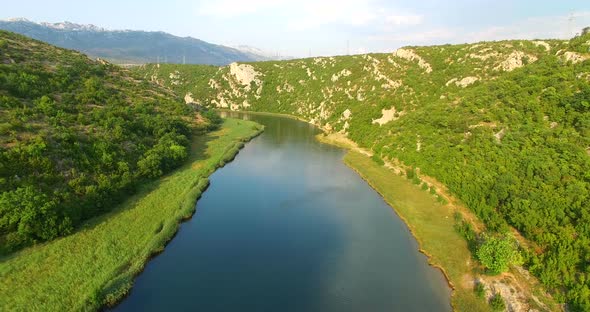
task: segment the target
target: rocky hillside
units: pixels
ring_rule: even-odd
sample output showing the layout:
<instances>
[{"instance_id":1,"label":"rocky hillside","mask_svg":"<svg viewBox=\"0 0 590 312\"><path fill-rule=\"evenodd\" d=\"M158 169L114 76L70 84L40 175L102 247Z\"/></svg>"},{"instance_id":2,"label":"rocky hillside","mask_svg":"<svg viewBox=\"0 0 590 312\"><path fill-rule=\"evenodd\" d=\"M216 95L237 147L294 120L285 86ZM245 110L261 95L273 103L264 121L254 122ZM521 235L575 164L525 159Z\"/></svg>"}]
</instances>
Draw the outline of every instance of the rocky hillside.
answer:
<instances>
[{"instance_id":1,"label":"rocky hillside","mask_svg":"<svg viewBox=\"0 0 590 312\"><path fill-rule=\"evenodd\" d=\"M95 62L80 53L62 49L12 33L0 31L0 255L31 244L49 240L69 233L84 220L109 211L117 203L133 194L136 187L141 183L159 176L181 164L188 154L189 140L193 130L205 130L206 124L202 118L196 123L195 112L166 89L136 79L123 69L105 62Z\"/></svg>"},{"instance_id":2,"label":"rocky hillside","mask_svg":"<svg viewBox=\"0 0 590 312\"><path fill-rule=\"evenodd\" d=\"M174 63L223 65L238 61L250 61L267 60L268 58L264 56L220 45L213 44L197 39L189 37L179 37L163 32L152 32L124 30L120 31L111 31L92 25L81 25L67 22L59 23L36 23L23 19L0 21L0 29L17 33L64 48L80 51L93 58L102 58L117 63L133 64L154 63L158 61L164 63Z\"/></svg>"},{"instance_id":3,"label":"rocky hillside","mask_svg":"<svg viewBox=\"0 0 590 312\"><path fill-rule=\"evenodd\" d=\"M137 70L148 79L169 87L185 97L185 101L221 108L285 113L298 116L329 131L344 134L385 161L419 168L419 172L435 178L443 183L485 222L489 231L501 233L515 227L531 244L525 251L525 264L554 294L558 300L568 303L573 310L590 310L590 34L567 41L555 40L484 42L473 44L402 48L387 54L374 54L246 64L233 63L224 67L147 65Z\"/></svg>"}]
</instances>

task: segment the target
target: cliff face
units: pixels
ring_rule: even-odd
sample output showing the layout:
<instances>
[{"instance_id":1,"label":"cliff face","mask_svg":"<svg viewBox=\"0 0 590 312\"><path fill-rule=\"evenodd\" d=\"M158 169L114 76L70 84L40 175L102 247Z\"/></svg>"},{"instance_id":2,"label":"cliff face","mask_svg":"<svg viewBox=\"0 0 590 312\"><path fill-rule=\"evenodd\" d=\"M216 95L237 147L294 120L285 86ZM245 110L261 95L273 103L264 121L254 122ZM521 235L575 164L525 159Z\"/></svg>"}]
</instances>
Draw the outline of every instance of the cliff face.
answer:
<instances>
[{"instance_id":1,"label":"cliff face","mask_svg":"<svg viewBox=\"0 0 590 312\"><path fill-rule=\"evenodd\" d=\"M359 123L370 124L384 117L382 111L395 109L398 113L418 112L428 106L452 106L454 102L461 101L473 90L505 77L515 70L527 71L527 67L538 68L538 59L551 59L566 67L581 68L580 64L590 57L590 53L579 53L589 43L585 42L575 47L565 41L548 40L544 41L511 41L428 47L414 47L402 48L390 54L375 54L293 60L289 61L236 64L218 68L170 66L158 67L149 64L141 70L148 78L165 85L173 85L175 90L186 93L191 92L202 104L235 110L241 109L282 112L300 116L320 126L337 131L345 131L345 118L349 125L356 119ZM588 77L588 73L580 70L578 78ZM348 117L343 118L342 113L348 110ZM378 126L373 131L380 132Z\"/></svg>"}]
</instances>

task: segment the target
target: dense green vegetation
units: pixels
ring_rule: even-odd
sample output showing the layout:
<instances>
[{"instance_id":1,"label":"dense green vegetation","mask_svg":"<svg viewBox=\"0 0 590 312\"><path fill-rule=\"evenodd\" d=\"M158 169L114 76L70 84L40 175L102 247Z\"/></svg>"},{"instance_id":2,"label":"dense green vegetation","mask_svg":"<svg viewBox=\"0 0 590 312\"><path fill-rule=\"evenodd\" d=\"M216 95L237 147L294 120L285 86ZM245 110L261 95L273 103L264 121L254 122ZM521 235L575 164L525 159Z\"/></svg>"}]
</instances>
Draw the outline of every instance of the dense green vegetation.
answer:
<instances>
[{"instance_id":1,"label":"dense green vegetation","mask_svg":"<svg viewBox=\"0 0 590 312\"><path fill-rule=\"evenodd\" d=\"M506 306L504 301L501 296L502 295L496 294L493 296L492 296L489 302L490 305L493 311L504 311L506 310Z\"/></svg>"},{"instance_id":2,"label":"dense green vegetation","mask_svg":"<svg viewBox=\"0 0 590 312\"><path fill-rule=\"evenodd\" d=\"M191 150L185 164L170 174L141 185L137 193L119 205L111 212L89 220L77 231L71 235L24 249L0 260L0 311L91 311L116 302L128 292L135 277L154 253L160 252L176 232L181 221L191 216L195 210L195 201L209 184L208 177L219 167L232 160L244 142L261 132L261 126L249 121L226 119L220 130L201 135L192 135Z\"/></svg>"},{"instance_id":3,"label":"dense green vegetation","mask_svg":"<svg viewBox=\"0 0 590 312\"><path fill-rule=\"evenodd\" d=\"M141 75L171 88L181 95L189 93L199 103L219 107L291 114L307 120L327 130L345 133L360 146L371 150L384 161L398 161L442 182L484 222L488 231L501 235L514 227L529 241L523 246L525 266L547 286L559 301L567 302L571 310L590 310L590 33L566 41L507 41L427 47L409 47L392 54L376 54L235 65L219 68L200 66L167 65L158 67L149 65L138 69Z\"/></svg>"},{"instance_id":4,"label":"dense green vegetation","mask_svg":"<svg viewBox=\"0 0 590 312\"><path fill-rule=\"evenodd\" d=\"M491 274L499 274L508 271L510 265L516 264L520 264L521 260L521 257L518 251L517 241L510 237L483 236L483 241L477 251L477 256L480 261Z\"/></svg>"},{"instance_id":5,"label":"dense green vegetation","mask_svg":"<svg viewBox=\"0 0 590 312\"><path fill-rule=\"evenodd\" d=\"M183 163L188 158L190 138L194 130L204 132L213 124L205 122L195 123L195 111L163 88L135 79L124 70L106 63L93 62L80 53L61 49L11 33L0 31L0 255L34 243L50 240L70 233L83 221L111 210L114 205L134 192L139 184L162 175Z\"/></svg>"}]
</instances>

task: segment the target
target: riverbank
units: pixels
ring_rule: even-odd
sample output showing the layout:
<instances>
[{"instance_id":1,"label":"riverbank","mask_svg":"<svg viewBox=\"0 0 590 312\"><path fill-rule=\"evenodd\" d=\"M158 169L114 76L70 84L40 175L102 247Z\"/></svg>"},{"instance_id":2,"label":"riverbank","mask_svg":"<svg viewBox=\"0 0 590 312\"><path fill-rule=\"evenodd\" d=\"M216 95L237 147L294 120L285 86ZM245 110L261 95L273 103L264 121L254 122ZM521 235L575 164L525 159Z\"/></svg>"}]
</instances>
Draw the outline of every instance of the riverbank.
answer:
<instances>
[{"instance_id":1,"label":"riverbank","mask_svg":"<svg viewBox=\"0 0 590 312\"><path fill-rule=\"evenodd\" d=\"M332 133L316 135L316 139L320 142L337 146L349 150L344 158L345 164L355 171L374 189L380 194L406 224L419 244L421 252L427 256L431 265L440 269L453 289L451 302L455 311L490 311L490 307L485 300L476 296L474 289L476 281L483 284L486 292L485 296L488 300L494 293L500 293L510 311L527 311L531 308L540 311L557 311L562 310L551 297L547 295L540 284L521 267L513 267L510 271L497 276L481 275L481 268L473 258L465 240L455 230L454 213L458 212L477 229L485 227L474 214L446 191L444 185L430 177L421 176L421 182L437 189L436 194L432 194L405 178L403 167L387 161L380 165L371 158L372 154L344 136Z\"/></svg>"},{"instance_id":2,"label":"riverbank","mask_svg":"<svg viewBox=\"0 0 590 312\"><path fill-rule=\"evenodd\" d=\"M473 288L471 273L474 268L466 241L454 230L453 210L448 209L438 202L435 197L424 191L410 181L378 164L367 156L355 151L349 151L344 158L345 164L354 170L374 189L380 194L406 224L419 244L421 250L429 259L430 264L442 270L450 285L453 289L452 300L452 305L455 311L489 311L489 305L483 300L476 297Z\"/></svg>"},{"instance_id":3,"label":"riverbank","mask_svg":"<svg viewBox=\"0 0 590 312\"><path fill-rule=\"evenodd\" d=\"M190 158L185 165L172 173L142 187L138 193L108 214L90 221L72 235L26 249L0 260L0 310L53 311L76 310L96 310L103 306L114 304L128 293L135 277L153 255L161 252L166 244L176 233L181 221L191 217L195 210L195 201L208 186L208 177L218 168L232 160L245 143L262 132L262 126L249 121L226 119L221 129L203 136L195 137Z\"/></svg>"},{"instance_id":4,"label":"riverbank","mask_svg":"<svg viewBox=\"0 0 590 312\"><path fill-rule=\"evenodd\" d=\"M237 111L229 109L223 108L217 108L214 110L218 112L233 113L246 113L256 115L267 116L271 116L287 118L311 124L309 121L297 116L283 113L264 112L258 111Z\"/></svg>"}]
</instances>

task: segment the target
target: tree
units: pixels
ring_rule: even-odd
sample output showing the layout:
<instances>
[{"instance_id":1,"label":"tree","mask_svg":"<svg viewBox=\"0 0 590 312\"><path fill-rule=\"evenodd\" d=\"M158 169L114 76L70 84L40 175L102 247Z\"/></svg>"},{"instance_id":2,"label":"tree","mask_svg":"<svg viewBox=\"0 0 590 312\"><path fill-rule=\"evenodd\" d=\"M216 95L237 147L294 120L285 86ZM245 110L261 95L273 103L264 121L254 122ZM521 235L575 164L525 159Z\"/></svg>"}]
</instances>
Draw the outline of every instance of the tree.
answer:
<instances>
[{"instance_id":1,"label":"tree","mask_svg":"<svg viewBox=\"0 0 590 312\"><path fill-rule=\"evenodd\" d=\"M582 35L586 35L586 34L590 33L590 26L586 26L588 27L584 27L582 30Z\"/></svg>"},{"instance_id":2,"label":"tree","mask_svg":"<svg viewBox=\"0 0 590 312\"><path fill-rule=\"evenodd\" d=\"M207 118L210 122L210 130L214 130L219 128L223 121L223 119L213 110L210 109L201 114L203 117Z\"/></svg>"},{"instance_id":3,"label":"tree","mask_svg":"<svg viewBox=\"0 0 590 312\"><path fill-rule=\"evenodd\" d=\"M496 294L490 298L489 304L493 311L504 311L506 307L505 303L502 297L498 292L497 294Z\"/></svg>"},{"instance_id":4,"label":"tree","mask_svg":"<svg viewBox=\"0 0 590 312\"><path fill-rule=\"evenodd\" d=\"M0 195L0 233L8 233L15 230L23 238L27 240L48 240L56 237L63 232L69 232L68 220L60 226L60 222L64 221L60 219L56 211L57 207L56 202L43 193L30 187L24 187L11 192L5 192Z\"/></svg>"},{"instance_id":5,"label":"tree","mask_svg":"<svg viewBox=\"0 0 590 312\"><path fill-rule=\"evenodd\" d=\"M522 260L516 240L510 236L504 236L500 237L496 236L489 236L484 234L483 241L476 253L479 260L485 266L489 273L494 274L499 274L508 270L509 266L513 264L520 264Z\"/></svg>"},{"instance_id":6,"label":"tree","mask_svg":"<svg viewBox=\"0 0 590 312\"><path fill-rule=\"evenodd\" d=\"M46 115L53 115L55 112L55 102L49 97L45 95L40 98L34 101L34 102L36 106L40 111Z\"/></svg>"}]
</instances>

